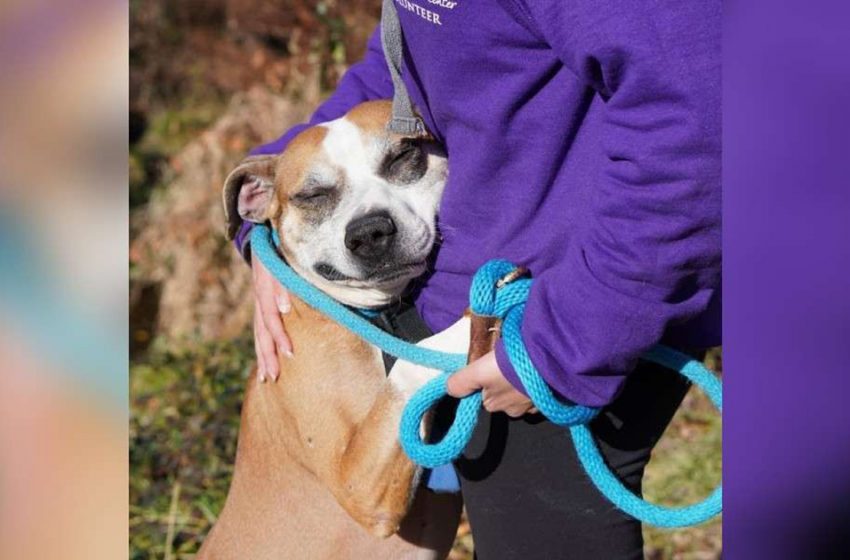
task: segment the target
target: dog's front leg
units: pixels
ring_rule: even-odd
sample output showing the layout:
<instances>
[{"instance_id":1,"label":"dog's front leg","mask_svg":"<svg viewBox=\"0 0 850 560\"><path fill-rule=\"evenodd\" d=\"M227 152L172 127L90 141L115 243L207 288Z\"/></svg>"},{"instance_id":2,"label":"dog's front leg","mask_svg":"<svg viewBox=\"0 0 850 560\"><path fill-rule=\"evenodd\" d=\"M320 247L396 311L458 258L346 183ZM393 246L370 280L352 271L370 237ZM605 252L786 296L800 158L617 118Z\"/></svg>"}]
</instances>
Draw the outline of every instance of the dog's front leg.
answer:
<instances>
[{"instance_id":1,"label":"dog's front leg","mask_svg":"<svg viewBox=\"0 0 850 560\"><path fill-rule=\"evenodd\" d=\"M339 502L358 523L376 536L387 537L396 532L409 507L416 484L418 469L405 455L398 442L398 425L405 401L397 389L386 383L365 418L355 427L339 460L337 471L339 477L334 492Z\"/></svg>"},{"instance_id":2,"label":"dog's front leg","mask_svg":"<svg viewBox=\"0 0 850 560\"><path fill-rule=\"evenodd\" d=\"M414 392L440 372L405 362L398 361L392 369L388 379L365 418L357 426L340 458L338 468L339 479L336 488L337 499L352 516L372 533L379 536L387 536L395 532L408 509L417 485L419 469L406 457L398 442L398 429L402 411L407 401ZM421 346L446 352L466 354L470 341L470 322L467 316L445 330L420 342Z\"/></svg>"}]
</instances>

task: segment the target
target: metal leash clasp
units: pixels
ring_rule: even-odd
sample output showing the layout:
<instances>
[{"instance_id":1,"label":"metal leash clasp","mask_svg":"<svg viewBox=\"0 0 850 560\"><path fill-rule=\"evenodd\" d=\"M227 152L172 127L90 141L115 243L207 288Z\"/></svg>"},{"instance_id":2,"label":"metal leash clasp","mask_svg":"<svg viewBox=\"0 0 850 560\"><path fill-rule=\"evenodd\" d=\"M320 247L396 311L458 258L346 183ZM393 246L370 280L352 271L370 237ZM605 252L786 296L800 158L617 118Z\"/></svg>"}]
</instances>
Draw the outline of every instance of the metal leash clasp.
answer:
<instances>
[{"instance_id":1,"label":"metal leash clasp","mask_svg":"<svg viewBox=\"0 0 850 560\"><path fill-rule=\"evenodd\" d=\"M509 284L521 278L529 275L529 270L525 267L519 266L514 269L496 281L496 290L500 289Z\"/></svg>"}]
</instances>

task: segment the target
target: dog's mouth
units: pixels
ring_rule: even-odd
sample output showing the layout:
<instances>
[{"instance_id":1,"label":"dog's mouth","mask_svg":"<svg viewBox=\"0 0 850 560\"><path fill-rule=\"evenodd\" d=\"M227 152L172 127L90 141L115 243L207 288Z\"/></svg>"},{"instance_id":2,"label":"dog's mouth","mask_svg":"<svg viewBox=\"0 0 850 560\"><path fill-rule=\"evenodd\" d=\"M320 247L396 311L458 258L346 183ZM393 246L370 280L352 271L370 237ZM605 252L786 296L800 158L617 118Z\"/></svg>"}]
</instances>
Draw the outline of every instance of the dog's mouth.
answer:
<instances>
[{"instance_id":1,"label":"dog's mouth","mask_svg":"<svg viewBox=\"0 0 850 560\"><path fill-rule=\"evenodd\" d=\"M425 271L426 265L426 260L421 260L399 264L393 264L381 267L373 271L367 276L367 280L373 282L380 284L391 282L404 277L412 278L421 274Z\"/></svg>"},{"instance_id":2,"label":"dog's mouth","mask_svg":"<svg viewBox=\"0 0 850 560\"><path fill-rule=\"evenodd\" d=\"M314 271L320 276L326 280L333 282L337 282L352 281L357 279L344 274L331 264L324 262L315 264Z\"/></svg>"},{"instance_id":3,"label":"dog's mouth","mask_svg":"<svg viewBox=\"0 0 850 560\"><path fill-rule=\"evenodd\" d=\"M404 263L387 263L370 270L363 278L356 278L345 274L329 263L321 262L314 265L314 271L324 279L333 282L352 282L367 283L373 285L380 285L396 281L404 277L412 278L424 272L426 268L426 260Z\"/></svg>"}]
</instances>

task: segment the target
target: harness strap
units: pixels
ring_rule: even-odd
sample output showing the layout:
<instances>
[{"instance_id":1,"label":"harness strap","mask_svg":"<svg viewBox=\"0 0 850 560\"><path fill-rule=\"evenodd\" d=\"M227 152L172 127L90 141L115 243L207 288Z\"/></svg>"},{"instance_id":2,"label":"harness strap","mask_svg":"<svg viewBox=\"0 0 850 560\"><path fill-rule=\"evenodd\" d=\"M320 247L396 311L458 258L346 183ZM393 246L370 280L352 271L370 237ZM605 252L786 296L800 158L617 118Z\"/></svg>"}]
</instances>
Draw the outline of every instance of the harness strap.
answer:
<instances>
[{"instance_id":1,"label":"harness strap","mask_svg":"<svg viewBox=\"0 0 850 560\"><path fill-rule=\"evenodd\" d=\"M398 14L392 0L383 0L381 19L381 37L383 50L393 84L394 90L392 105L392 118L388 126L389 131L408 136L421 136L426 134L426 129L422 120L415 112L408 92L401 75L403 60L404 41Z\"/></svg>"}]
</instances>

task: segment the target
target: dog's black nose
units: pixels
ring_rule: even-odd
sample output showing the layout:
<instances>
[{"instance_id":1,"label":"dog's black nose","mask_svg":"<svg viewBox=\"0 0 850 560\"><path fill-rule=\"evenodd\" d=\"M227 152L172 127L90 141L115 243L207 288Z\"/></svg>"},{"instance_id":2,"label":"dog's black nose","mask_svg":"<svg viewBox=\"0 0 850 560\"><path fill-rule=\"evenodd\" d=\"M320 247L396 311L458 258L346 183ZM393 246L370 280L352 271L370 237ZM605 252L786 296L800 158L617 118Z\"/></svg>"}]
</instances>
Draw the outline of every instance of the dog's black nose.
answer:
<instances>
[{"instance_id":1,"label":"dog's black nose","mask_svg":"<svg viewBox=\"0 0 850 560\"><path fill-rule=\"evenodd\" d=\"M386 212L376 212L361 217L351 221L346 228L344 244L356 256L367 261L377 260L385 256L391 247L397 232L396 226L390 215Z\"/></svg>"}]
</instances>

